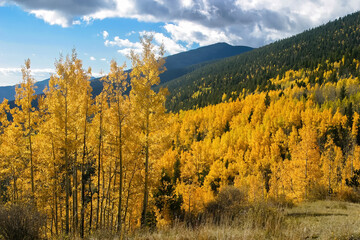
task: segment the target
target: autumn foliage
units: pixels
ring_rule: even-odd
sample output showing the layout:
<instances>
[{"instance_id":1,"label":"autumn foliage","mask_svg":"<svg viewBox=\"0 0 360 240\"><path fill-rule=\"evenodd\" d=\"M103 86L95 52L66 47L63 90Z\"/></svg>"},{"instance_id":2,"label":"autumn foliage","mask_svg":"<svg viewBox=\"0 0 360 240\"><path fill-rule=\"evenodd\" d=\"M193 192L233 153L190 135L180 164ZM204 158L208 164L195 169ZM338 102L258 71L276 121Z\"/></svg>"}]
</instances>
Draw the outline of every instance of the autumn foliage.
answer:
<instances>
[{"instance_id":1,"label":"autumn foliage","mask_svg":"<svg viewBox=\"0 0 360 240\"><path fill-rule=\"evenodd\" d=\"M0 106L0 177L3 203L33 203L47 216L45 233L50 236L64 234L83 237L104 229L123 237L136 228L160 227L207 212L214 214L224 211L240 211L248 203L260 201L299 202L312 199L337 197L348 191L358 191L347 184L360 167L359 79L351 76L343 76L339 72L344 61L327 63L327 71L322 71L322 75L314 79L308 78L318 73L320 69L291 71L270 80L277 90L248 92L244 90L238 97L230 100L224 94L222 103L198 109L171 113L165 111L166 90L154 91L152 87L160 83L159 75L165 70L162 48L156 49L151 43L151 37L146 37L142 40L143 50L141 55L131 54L132 70L129 75L124 71L125 67L112 60L110 73L102 78L103 88L101 94L93 98L90 85L91 69L85 70L75 52L65 58L61 57L55 63L56 71L42 97L34 97L34 84L30 69L30 60L26 61L23 70L23 81L16 91L16 108L10 109L7 99ZM353 59L355 66L359 69L359 61ZM229 201L234 206L226 206Z\"/></svg>"}]
</instances>

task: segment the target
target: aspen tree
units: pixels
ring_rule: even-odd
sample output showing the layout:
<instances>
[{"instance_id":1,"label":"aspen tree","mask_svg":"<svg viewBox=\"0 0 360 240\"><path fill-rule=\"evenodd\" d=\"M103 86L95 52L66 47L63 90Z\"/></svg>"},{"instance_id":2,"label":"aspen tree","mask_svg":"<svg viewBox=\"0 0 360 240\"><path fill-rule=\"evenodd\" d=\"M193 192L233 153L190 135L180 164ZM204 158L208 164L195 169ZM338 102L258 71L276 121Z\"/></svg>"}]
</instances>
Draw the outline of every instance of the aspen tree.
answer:
<instances>
[{"instance_id":1,"label":"aspen tree","mask_svg":"<svg viewBox=\"0 0 360 240\"><path fill-rule=\"evenodd\" d=\"M81 143L81 139L76 136L80 132L87 114L86 110L90 101L85 101L86 97L90 97L91 90L89 82L91 71L85 72L82 67L82 62L77 57L75 49L70 57L68 56L65 61L62 57L55 62L56 74L52 75L49 82L49 89L45 91L46 98L44 103L50 119L54 122L54 134L59 145L54 147L60 149L63 168L63 173L65 185L65 233L69 235L70 229L70 207L71 183L71 171L70 167L73 165L77 150ZM85 128L82 134L86 134ZM74 200L78 196L73 196ZM78 216L73 215L73 219Z\"/></svg>"},{"instance_id":2,"label":"aspen tree","mask_svg":"<svg viewBox=\"0 0 360 240\"><path fill-rule=\"evenodd\" d=\"M117 154L119 169L119 180L118 199L117 226L117 230L121 237L122 234L122 207L124 176L124 155L123 151L124 145L124 122L129 113L129 103L128 98L124 94L126 91L128 86L127 77L127 73L124 72L125 64L122 66L118 66L115 60L111 61L109 76L103 77L104 91L107 95L108 100L110 104L112 118L111 122L114 123L115 131L116 134L115 139L117 147Z\"/></svg>"},{"instance_id":3,"label":"aspen tree","mask_svg":"<svg viewBox=\"0 0 360 240\"><path fill-rule=\"evenodd\" d=\"M36 122L35 116L36 112L32 105L33 100L37 97L35 95L34 84L34 80L31 74L30 65L30 61L28 58L25 62L25 66L22 67L22 82L15 88L16 94L15 99L15 103L17 107L11 110L13 119L12 124L15 124L16 128L13 130L18 129L22 134L18 136L22 139L16 139L17 143L22 143L20 144L24 146L18 146L21 148L25 148L21 151L23 156L25 166L29 161L30 169L30 173L31 193L33 198L35 193L34 174L34 166L33 162L34 158L33 149L33 136L35 128Z\"/></svg>"},{"instance_id":4,"label":"aspen tree","mask_svg":"<svg viewBox=\"0 0 360 240\"><path fill-rule=\"evenodd\" d=\"M159 75L165 71L163 55L164 53L163 46L156 52L152 43L152 37L146 36L141 39L142 47L142 52L140 56L134 52L131 53L132 68L131 77L131 86L130 99L132 106L132 108L137 118L135 124L140 134L140 142L143 148L144 162L144 187L143 202L141 218L141 223L142 227L145 227L147 223L147 217L149 194L149 164L152 159L150 152L152 147L152 136L155 131L161 129L161 118L165 111L164 102L165 104L165 95L166 91L161 90L157 93L152 90L151 87L160 83Z\"/></svg>"}]
</instances>

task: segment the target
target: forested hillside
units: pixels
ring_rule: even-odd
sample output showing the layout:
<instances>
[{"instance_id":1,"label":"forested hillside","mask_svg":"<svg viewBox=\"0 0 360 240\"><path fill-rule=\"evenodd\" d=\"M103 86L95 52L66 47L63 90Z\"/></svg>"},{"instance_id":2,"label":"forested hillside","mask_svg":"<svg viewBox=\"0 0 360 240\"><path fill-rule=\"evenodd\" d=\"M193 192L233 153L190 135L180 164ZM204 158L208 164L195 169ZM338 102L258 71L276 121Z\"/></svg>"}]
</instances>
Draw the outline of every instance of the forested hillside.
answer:
<instances>
[{"instance_id":1,"label":"forested hillside","mask_svg":"<svg viewBox=\"0 0 360 240\"><path fill-rule=\"evenodd\" d=\"M276 42L241 55L222 60L200 68L180 78L173 80L162 87L168 87L171 94L168 98L167 104L167 108L172 111L177 111L181 109L188 109L205 106L221 102L224 92L229 100L229 98L235 99L244 90L247 92L252 92L258 88L262 90L271 89L275 88L268 79L278 76L282 76L286 71L291 69L296 70L304 68L312 70L316 68L321 64L328 60L332 62L338 61L345 56L346 64L360 57L360 14L357 12L324 25L289 38L282 40ZM351 74L358 74L350 68Z\"/></svg>"}]
</instances>

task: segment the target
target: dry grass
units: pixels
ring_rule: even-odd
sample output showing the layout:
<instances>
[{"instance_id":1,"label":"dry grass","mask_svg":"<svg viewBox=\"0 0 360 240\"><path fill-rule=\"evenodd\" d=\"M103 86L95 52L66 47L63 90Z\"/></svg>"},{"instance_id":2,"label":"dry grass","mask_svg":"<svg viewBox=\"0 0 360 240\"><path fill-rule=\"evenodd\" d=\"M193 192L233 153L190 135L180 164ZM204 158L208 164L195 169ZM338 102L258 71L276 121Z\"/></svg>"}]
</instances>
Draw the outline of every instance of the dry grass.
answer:
<instances>
[{"instance_id":1,"label":"dry grass","mask_svg":"<svg viewBox=\"0 0 360 240\"><path fill-rule=\"evenodd\" d=\"M288 227L283 233L291 239L360 239L360 205L358 204L333 201L319 201L315 202L304 203L292 209L286 209L286 220Z\"/></svg>"},{"instance_id":2,"label":"dry grass","mask_svg":"<svg viewBox=\"0 0 360 240\"><path fill-rule=\"evenodd\" d=\"M228 220L219 225L213 224L209 222L203 223L196 227L190 228L181 223L173 227L165 229L160 229L154 232L143 232L139 231L132 234L128 239L151 240L163 239L176 240L184 240L197 239L201 240L210 239L250 239L315 239L347 239L351 240L360 239L360 204L349 203L334 201L318 201L303 203L294 207L276 211L271 207L263 205L257 205L242 218L234 220Z\"/></svg>"}]
</instances>

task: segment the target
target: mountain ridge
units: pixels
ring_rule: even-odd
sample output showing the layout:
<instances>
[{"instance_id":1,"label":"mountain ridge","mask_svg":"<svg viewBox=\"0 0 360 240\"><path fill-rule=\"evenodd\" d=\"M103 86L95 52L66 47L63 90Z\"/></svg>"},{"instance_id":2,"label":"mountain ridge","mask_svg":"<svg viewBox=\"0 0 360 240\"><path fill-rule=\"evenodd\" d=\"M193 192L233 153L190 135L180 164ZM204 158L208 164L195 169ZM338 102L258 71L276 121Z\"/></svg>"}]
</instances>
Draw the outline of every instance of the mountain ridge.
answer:
<instances>
[{"instance_id":1,"label":"mountain ridge","mask_svg":"<svg viewBox=\"0 0 360 240\"><path fill-rule=\"evenodd\" d=\"M207 64L214 61L244 53L244 52L251 51L253 48L245 46L233 46L223 42L209 45L190 50L165 57L166 61L165 66L167 69L167 71L160 75L161 81L161 85L169 81L182 76L192 71L197 68L199 64ZM16 85L11 86L6 86L0 87L0 99L1 101L5 98L12 102L15 98L15 89ZM93 76L91 83L93 90L93 95L96 96L100 93L102 89L102 85L99 78L94 78ZM35 83L36 88L35 95L42 94L50 79L41 80ZM126 71L132 71L130 69Z\"/></svg>"},{"instance_id":2,"label":"mountain ridge","mask_svg":"<svg viewBox=\"0 0 360 240\"><path fill-rule=\"evenodd\" d=\"M162 87L167 87L170 92L166 106L168 110L176 112L182 109L183 110L206 106L212 104L220 103L225 93L225 100L232 99L236 99L243 91L251 93L257 90L261 90L265 91L276 87L269 80L277 76L281 76L290 69L297 70L301 68L309 69L313 69L324 63L328 60L332 62L337 61L344 57L349 61L360 58L360 12L355 12L344 17L285 39L279 40L275 42L243 54L223 59L199 68L188 74L163 84Z\"/></svg>"}]
</instances>

